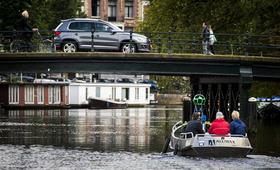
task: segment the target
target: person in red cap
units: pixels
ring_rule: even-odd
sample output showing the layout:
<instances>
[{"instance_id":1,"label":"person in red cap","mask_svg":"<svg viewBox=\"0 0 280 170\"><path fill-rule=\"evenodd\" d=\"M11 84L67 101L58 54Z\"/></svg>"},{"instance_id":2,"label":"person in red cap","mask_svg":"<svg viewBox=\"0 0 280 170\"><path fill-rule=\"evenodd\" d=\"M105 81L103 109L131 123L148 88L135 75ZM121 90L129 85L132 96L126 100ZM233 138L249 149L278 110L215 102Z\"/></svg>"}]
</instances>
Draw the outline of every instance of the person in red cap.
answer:
<instances>
[{"instance_id":1,"label":"person in red cap","mask_svg":"<svg viewBox=\"0 0 280 170\"><path fill-rule=\"evenodd\" d=\"M208 133L211 134L221 135L225 135L229 133L230 133L230 126L228 122L226 120L225 122L224 116L222 112L217 112L216 114L216 118L212 123L209 129L208 128Z\"/></svg>"}]
</instances>

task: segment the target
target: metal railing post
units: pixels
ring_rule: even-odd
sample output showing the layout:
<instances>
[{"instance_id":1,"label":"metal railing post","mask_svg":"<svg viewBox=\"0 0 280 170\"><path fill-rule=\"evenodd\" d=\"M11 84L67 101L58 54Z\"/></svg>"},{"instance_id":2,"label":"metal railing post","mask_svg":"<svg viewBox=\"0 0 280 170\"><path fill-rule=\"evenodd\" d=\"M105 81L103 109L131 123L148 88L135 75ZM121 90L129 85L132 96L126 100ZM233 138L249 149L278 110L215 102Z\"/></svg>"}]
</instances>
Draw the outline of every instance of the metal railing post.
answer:
<instances>
[{"instance_id":1,"label":"metal railing post","mask_svg":"<svg viewBox=\"0 0 280 170\"><path fill-rule=\"evenodd\" d=\"M249 54L248 48L249 46L249 37L248 33L246 33L245 40L245 56L248 56Z\"/></svg>"},{"instance_id":2,"label":"metal railing post","mask_svg":"<svg viewBox=\"0 0 280 170\"><path fill-rule=\"evenodd\" d=\"M52 51L50 52L56 52L56 46L54 41L55 35L53 31L52 36L52 41L51 39L52 43Z\"/></svg>"},{"instance_id":3,"label":"metal railing post","mask_svg":"<svg viewBox=\"0 0 280 170\"><path fill-rule=\"evenodd\" d=\"M91 29L91 52L92 52L96 51L94 49L94 34L95 30L93 29Z\"/></svg>"},{"instance_id":4,"label":"metal railing post","mask_svg":"<svg viewBox=\"0 0 280 170\"><path fill-rule=\"evenodd\" d=\"M168 45L167 43L168 47L168 54L171 54L172 50L171 47L172 49L171 44L171 31L169 31L168 34Z\"/></svg>"},{"instance_id":5,"label":"metal railing post","mask_svg":"<svg viewBox=\"0 0 280 170\"><path fill-rule=\"evenodd\" d=\"M132 31L130 31L130 35L129 44L129 53L132 53Z\"/></svg>"},{"instance_id":6,"label":"metal railing post","mask_svg":"<svg viewBox=\"0 0 280 170\"><path fill-rule=\"evenodd\" d=\"M160 36L157 40L157 44L158 48L157 47L158 53L161 53L161 39Z\"/></svg>"}]
</instances>

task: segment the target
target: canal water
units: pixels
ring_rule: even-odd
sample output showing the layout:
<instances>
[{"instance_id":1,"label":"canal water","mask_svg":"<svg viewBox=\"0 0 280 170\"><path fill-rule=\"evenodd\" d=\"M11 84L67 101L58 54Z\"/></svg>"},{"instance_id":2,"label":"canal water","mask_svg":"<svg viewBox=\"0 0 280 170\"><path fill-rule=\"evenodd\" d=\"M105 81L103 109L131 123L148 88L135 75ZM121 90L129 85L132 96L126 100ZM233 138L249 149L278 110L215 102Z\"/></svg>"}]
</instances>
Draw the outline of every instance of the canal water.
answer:
<instances>
[{"instance_id":1,"label":"canal water","mask_svg":"<svg viewBox=\"0 0 280 170\"><path fill-rule=\"evenodd\" d=\"M260 122L256 125L257 133L250 135L250 140L255 150L246 158L198 158L174 156L171 150L165 154L160 154L164 144L165 136L169 134L172 126L176 121L181 120L182 108L128 108L130 109L98 110L79 109L61 110L0 110L0 169L112 169L185 169L241 169L264 168L280 168L280 126L276 123L268 123Z\"/></svg>"}]
</instances>

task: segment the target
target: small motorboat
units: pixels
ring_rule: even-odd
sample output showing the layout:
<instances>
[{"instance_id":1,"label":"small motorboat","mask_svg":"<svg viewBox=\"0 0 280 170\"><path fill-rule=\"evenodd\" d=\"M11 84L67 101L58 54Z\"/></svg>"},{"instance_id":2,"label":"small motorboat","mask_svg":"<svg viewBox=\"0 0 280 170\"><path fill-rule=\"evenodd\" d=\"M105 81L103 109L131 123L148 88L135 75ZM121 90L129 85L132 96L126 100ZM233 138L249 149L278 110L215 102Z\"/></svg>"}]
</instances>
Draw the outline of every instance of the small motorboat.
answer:
<instances>
[{"instance_id":1,"label":"small motorboat","mask_svg":"<svg viewBox=\"0 0 280 170\"><path fill-rule=\"evenodd\" d=\"M187 124L180 121L175 124L172 129L169 145L169 148L173 150L175 154L183 156L187 156L210 157L246 157L252 149L251 145L247 137L242 135L229 135L231 134L220 136L222 135L216 135L205 133L207 134L198 134L194 136L192 132L182 133L182 131Z\"/></svg>"},{"instance_id":2,"label":"small motorboat","mask_svg":"<svg viewBox=\"0 0 280 170\"><path fill-rule=\"evenodd\" d=\"M127 103L122 101L106 100L98 98L90 98L88 99L89 103L89 107L92 109L122 109L127 108Z\"/></svg>"}]
</instances>

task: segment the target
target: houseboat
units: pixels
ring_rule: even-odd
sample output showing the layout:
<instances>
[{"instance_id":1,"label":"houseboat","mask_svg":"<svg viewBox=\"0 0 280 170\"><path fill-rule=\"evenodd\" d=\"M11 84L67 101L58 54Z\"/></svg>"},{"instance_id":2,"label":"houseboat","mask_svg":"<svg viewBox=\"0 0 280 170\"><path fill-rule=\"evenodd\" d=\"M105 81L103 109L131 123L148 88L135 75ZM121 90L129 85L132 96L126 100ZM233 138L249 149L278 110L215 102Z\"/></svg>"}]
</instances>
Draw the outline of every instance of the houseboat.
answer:
<instances>
[{"instance_id":1,"label":"houseboat","mask_svg":"<svg viewBox=\"0 0 280 170\"><path fill-rule=\"evenodd\" d=\"M61 108L69 106L69 93L68 95L69 87L69 83L67 82L45 81L43 80L35 80L37 81L22 83L18 82L14 83L0 83L0 105L5 108L15 108L28 107L32 108L37 107L56 107Z\"/></svg>"},{"instance_id":2,"label":"houseboat","mask_svg":"<svg viewBox=\"0 0 280 170\"><path fill-rule=\"evenodd\" d=\"M88 105L90 100L93 102L92 99L106 101L113 103L119 103L124 104L130 106L137 106L150 104L150 84L124 83L71 83L69 86L69 104L72 106L84 106Z\"/></svg>"},{"instance_id":3,"label":"houseboat","mask_svg":"<svg viewBox=\"0 0 280 170\"><path fill-rule=\"evenodd\" d=\"M88 107L90 99L95 99L101 101L108 101L115 104L109 105L115 107L116 104L123 104L121 107L129 105L137 106L150 104L150 84L122 83L72 83L64 81L56 81L48 79L36 79L32 82L0 83L0 106L7 108L26 107L34 108L35 107L56 107L60 108L69 107Z\"/></svg>"}]
</instances>

